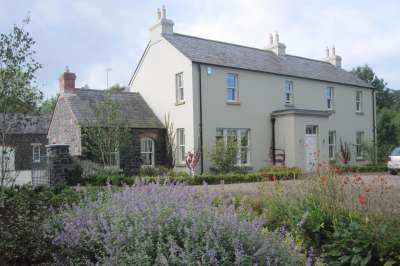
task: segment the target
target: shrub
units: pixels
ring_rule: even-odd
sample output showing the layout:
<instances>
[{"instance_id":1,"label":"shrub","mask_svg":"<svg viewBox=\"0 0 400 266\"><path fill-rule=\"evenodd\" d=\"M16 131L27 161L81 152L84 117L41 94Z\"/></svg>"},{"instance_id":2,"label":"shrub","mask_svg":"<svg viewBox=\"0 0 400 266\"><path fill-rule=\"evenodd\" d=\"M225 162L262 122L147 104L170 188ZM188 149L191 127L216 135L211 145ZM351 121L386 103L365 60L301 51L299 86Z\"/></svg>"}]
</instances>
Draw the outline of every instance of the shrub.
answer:
<instances>
[{"instance_id":1,"label":"shrub","mask_svg":"<svg viewBox=\"0 0 400 266\"><path fill-rule=\"evenodd\" d=\"M51 240L44 225L44 221L51 215L51 213L65 204L71 204L79 201L80 195L71 189L65 186L60 186L47 188L43 187L35 188L25 186L7 190L6 195L5 208L0 208L0 265L30 265L52 262L52 245Z\"/></svg>"},{"instance_id":2,"label":"shrub","mask_svg":"<svg viewBox=\"0 0 400 266\"><path fill-rule=\"evenodd\" d=\"M256 265L299 265L304 264L304 257L296 249L291 239L282 232L268 232L262 229L262 221L258 219L250 220L242 219L236 214L233 206L225 205L217 206L213 205L213 196L204 190L200 191L180 185L163 185L152 184L126 187L121 191L113 193L107 193L100 195L96 201L88 201L65 211L55 219L56 231L54 242L58 247L56 256L58 263L73 265L81 264L118 265Z\"/></svg>"},{"instance_id":3,"label":"shrub","mask_svg":"<svg viewBox=\"0 0 400 266\"><path fill-rule=\"evenodd\" d=\"M227 138L227 142L223 139L217 139L214 144L210 153L209 156L213 164L213 168L216 173L226 173L235 170L235 165L237 161L237 150L238 152L237 142L231 138Z\"/></svg>"}]
</instances>

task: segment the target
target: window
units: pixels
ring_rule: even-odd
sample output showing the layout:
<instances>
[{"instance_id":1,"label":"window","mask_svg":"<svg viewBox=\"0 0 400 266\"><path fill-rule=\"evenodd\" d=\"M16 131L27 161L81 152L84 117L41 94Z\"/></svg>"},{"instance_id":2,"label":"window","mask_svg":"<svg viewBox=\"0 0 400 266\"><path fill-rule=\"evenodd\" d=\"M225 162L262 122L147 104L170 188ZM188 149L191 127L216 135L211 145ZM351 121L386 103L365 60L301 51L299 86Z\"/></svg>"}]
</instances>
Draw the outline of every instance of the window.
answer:
<instances>
[{"instance_id":1,"label":"window","mask_svg":"<svg viewBox=\"0 0 400 266\"><path fill-rule=\"evenodd\" d=\"M284 92L285 94L285 104L293 104L293 82L291 81L285 80Z\"/></svg>"},{"instance_id":2,"label":"window","mask_svg":"<svg viewBox=\"0 0 400 266\"><path fill-rule=\"evenodd\" d=\"M364 132L356 132L356 158L359 159L363 159L362 143L363 143L364 136Z\"/></svg>"},{"instance_id":3,"label":"window","mask_svg":"<svg viewBox=\"0 0 400 266\"><path fill-rule=\"evenodd\" d=\"M362 111L362 91L357 91L356 94L356 112L357 112L361 113Z\"/></svg>"},{"instance_id":4,"label":"window","mask_svg":"<svg viewBox=\"0 0 400 266\"><path fill-rule=\"evenodd\" d=\"M176 74L176 81L175 79L176 87L176 103L184 103L184 94L183 77L183 72Z\"/></svg>"},{"instance_id":5,"label":"window","mask_svg":"<svg viewBox=\"0 0 400 266\"><path fill-rule=\"evenodd\" d=\"M334 131L329 131L328 134L328 148L329 160L335 160L336 154L336 132Z\"/></svg>"},{"instance_id":6,"label":"window","mask_svg":"<svg viewBox=\"0 0 400 266\"><path fill-rule=\"evenodd\" d=\"M184 128L178 128L176 133L177 151L177 156L176 156L178 164L179 163L184 163L186 158L185 149L185 133Z\"/></svg>"},{"instance_id":7,"label":"window","mask_svg":"<svg viewBox=\"0 0 400 266\"><path fill-rule=\"evenodd\" d=\"M141 155L142 165L145 166L153 166L155 165L154 150L154 141L150 138L146 138L148 137L141 139Z\"/></svg>"},{"instance_id":8,"label":"window","mask_svg":"<svg viewBox=\"0 0 400 266\"><path fill-rule=\"evenodd\" d=\"M224 139L225 146L229 142L235 143L237 146L237 158L236 165L241 166L246 166L250 165L250 129L229 129L217 128L216 139Z\"/></svg>"},{"instance_id":9,"label":"window","mask_svg":"<svg viewBox=\"0 0 400 266\"><path fill-rule=\"evenodd\" d=\"M32 144L32 161L36 163L39 163L40 161L40 144Z\"/></svg>"},{"instance_id":10,"label":"window","mask_svg":"<svg viewBox=\"0 0 400 266\"><path fill-rule=\"evenodd\" d=\"M227 75L227 101L230 102L237 102L238 100L238 78L237 74L231 74L231 73Z\"/></svg>"},{"instance_id":11,"label":"window","mask_svg":"<svg viewBox=\"0 0 400 266\"><path fill-rule=\"evenodd\" d=\"M210 66L208 66L207 69L207 73L209 76L213 74L213 68Z\"/></svg>"},{"instance_id":12,"label":"window","mask_svg":"<svg viewBox=\"0 0 400 266\"><path fill-rule=\"evenodd\" d=\"M305 132L306 130L306 135L317 135L317 132L318 126L314 125L306 125Z\"/></svg>"},{"instance_id":13,"label":"window","mask_svg":"<svg viewBox=\"0 0 400 266\"><path fill-rule=\"evenodd\" d=\"M326 101L326 105L328 110L333 110L334 99L333 92L333 87L327 87L325 90Z\"/></svg>"}]
</instances>

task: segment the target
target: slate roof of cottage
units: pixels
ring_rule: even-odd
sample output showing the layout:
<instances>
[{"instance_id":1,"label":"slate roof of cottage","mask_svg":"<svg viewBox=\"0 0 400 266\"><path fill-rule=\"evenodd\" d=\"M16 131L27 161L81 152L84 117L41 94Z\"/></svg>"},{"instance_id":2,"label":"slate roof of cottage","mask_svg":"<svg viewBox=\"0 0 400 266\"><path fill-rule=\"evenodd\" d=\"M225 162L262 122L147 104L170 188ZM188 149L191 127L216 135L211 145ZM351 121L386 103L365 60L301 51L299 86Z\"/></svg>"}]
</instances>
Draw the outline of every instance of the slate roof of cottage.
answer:
<instances>
[{"instance_id":1,"label":"slate roof of cottage","mask_svg":"<svg viewBox=\"0 0 400 266\"><path fill-rule=\"evenodd\" d=\"M357 77L350 72L335 67L328 62L312 59L290 55L278 56L271 51L206 39L175 33L173 34L165 34L162 36L184 55L194 62L257 71L281 75L311 79L355 86L372 88L372 86Z\"/></svg>"},{"instance_id":2,"label":"slate roof of cottage","mask_svg":"<svg viewBox=\"0 0 400 266\"><path fill-rule=\"evenodd\" d=\"M111 95L112 100L118 104L124 120L125 120L129 128L163 128L163 125L139 93L127 92L112 92ZM72 92L65 93L64 96L65 101L67 102L79 123L83 123L96 119L95 113L97 104L105 99L106 95L106 91L102 90L84 89L77 89Z\"/></svg>"},{"instance_id":3,"label":"slate roof of cottage","mask_svg":"<svg viewBox=\"0 0 400 266\"><path fill-rule=\"evenodd\" d=\"M51 116L46 114L39 115L35 114L30 114L15 113L11 114L7 114L6 119L6 124L5 128L3 124L3 119L4 119L2 115L0 115L0 130L5 130L6 134L47 134L50 123Z\"/></svg>"}]
</instances>

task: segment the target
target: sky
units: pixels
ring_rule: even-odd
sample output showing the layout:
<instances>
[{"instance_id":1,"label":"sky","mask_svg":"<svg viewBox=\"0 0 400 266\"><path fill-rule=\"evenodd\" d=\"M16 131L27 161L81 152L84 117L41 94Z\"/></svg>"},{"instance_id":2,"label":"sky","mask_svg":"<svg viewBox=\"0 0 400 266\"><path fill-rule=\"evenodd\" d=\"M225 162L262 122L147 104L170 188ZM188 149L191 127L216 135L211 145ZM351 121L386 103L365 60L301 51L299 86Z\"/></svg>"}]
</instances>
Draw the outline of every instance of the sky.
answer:
<instances>
[{"instance_id":1,"label":"sky","mask_svg":"<svg viewBox=\"0 0 400 266\"><path fill-rule=\"evenodd\" d=\"M400 0L362 1L299 0L295 1L283 0L213 0L190 1L186 0L144 0L0 0L0 33L8 33L14 24L19 24L29 13L32 21L26 28L35 40L36 59L43 66L37 74L37 83L46 97L54 96L58 91L58 78L67 65L77 76L76 86L81 87L87 84L92 89L104 89L106 85L106 69L112 68L109 74L109 85L117 83L126 86L149 40L149 29L155 22L156 10L164 4L167 10L167 17L175 22L174 31L185 34L260 48L267 46L269 33L279 31L280 41L286 44L288 54L318 59L325 57L325 47L335 45L337 54L341 56L343 68L349 70L356 66L369 64L379 76L387 81L390 88L400 89Z\"/></svg>"}]
</instances>

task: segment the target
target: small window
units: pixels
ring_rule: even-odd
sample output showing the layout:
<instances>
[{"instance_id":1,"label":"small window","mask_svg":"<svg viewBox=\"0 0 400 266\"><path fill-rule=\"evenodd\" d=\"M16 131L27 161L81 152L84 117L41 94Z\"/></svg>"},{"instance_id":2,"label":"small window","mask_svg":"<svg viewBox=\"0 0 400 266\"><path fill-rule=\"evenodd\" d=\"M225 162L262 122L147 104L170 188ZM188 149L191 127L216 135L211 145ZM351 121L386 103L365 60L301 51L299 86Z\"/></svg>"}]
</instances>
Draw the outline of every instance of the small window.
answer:
<instances>
[{"instance_id":1,"label":"small window","mask_svg":"<svg viewBox=\"0 0 400 266\"><path fill-rule=\"evenodd\" d=\"M177 156L176 156L178 164L179 163L184 163L186 158L185 149L185 132L184 128L178 128L176 133L177 151Z\"/></svg>"},{"instance_id":2,"label":"small window","mask_svg":"<svg viewBox=\"0 0 400 266\"><path fill-rule=\"evenodd\" d=\"M362 111L362 91L357 91L356 94L356 112L357 112L361 113Z\"/></svg>"},{"instance_id":3,"label":"small window","mask_svg":"<svg viewBox=\"0 0 400 266\"><path fill-rule=\"evenodd\" d=\"M329 160L335 160L336 156L336 132L334 131L329 131L328 136L328 148Z\"/></svg>"},{"instance_id":4,"label":"small window","mask_svg":"<svg viewBox=\"0 0 400 266\"><path fill-rule=\"evenodd\" d=\"M359 159L363 159L362 142L363 144L364 138L364 132L356 132L356 158Z\"/></svg>"},{"instance_id":5,"label":"small window","mask_svg":"<svg viewBox=\"0 0 400 266\"><path fill-rule=\"evenodd\" d=\"M150 138L144 138L142 139L141 140L141 154L142 166L153 166L155 165L154 148L154 141Z\"/></svg>"},{"instance_id":6,"label":"small window","mask_svg":"<svg viewBox=\"0 0 400 266\"><path fill-rule=\"evenodd\" d=\"M227 101L230 102L237 102L238 100L238 78L237 74L231 74L231 73L227 75L226 83L227 81Z\"/></svg>"},{"instance_id":7,"label":"small window","mask_svg":"<svg viewBox=\"0 0 400 266\"><path fill-rule=\"evenodd\" d=\"M285 96L285 104L293 104L293 81L285 80L284 92Z\"/></svg>"},{"instance_id":8,"label":"small window","mask_svg":"<svg viewBox=\"0 0 400 266\"><path fill-rule=\"evenodd\" d=\"M32 144L32 153L33 151L32 157L32 161L36 163L40 163L40 144Z\"/></svg>"},{"instance_id":9,"label":"small window","mask_svg":"<svg viewBox=\"0 0 400 266\"><path fill-rule=\"evenodd\" d=\"M317 132L318 126L314 125L307 125L305 129L306 133L306 135L317 135Z\"/></svg>"},{"instance_id":10,"label":"small window","mask_svg":"<svg viewBox=\"0 0 400 266\"><path fill-rule=\"evenodd\" d=\"M176 74L176 103L183 103L184 101L184 93L183 76L183 72Z\"/></svg>"},{"instance_id":11,"label":"small window","mask_svg":"<svg viewBox=\"0 0 400 266\"><path fill-rule=\"evenodd\" d=\"M326 102L326 106L328 110L333 110L334 98L333 91L333 87L327 87L325 90Z\"/></svg>"}]
</instances>

